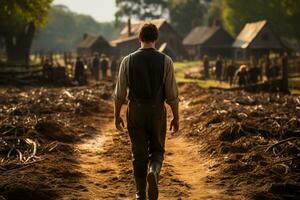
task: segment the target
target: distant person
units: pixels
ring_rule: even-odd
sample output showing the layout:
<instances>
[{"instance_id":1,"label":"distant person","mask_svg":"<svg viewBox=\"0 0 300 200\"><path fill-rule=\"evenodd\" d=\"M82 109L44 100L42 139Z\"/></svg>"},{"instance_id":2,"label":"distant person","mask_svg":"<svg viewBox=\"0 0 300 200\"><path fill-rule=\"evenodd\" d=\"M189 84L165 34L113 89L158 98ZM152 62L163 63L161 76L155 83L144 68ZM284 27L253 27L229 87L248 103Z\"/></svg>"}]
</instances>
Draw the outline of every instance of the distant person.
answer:
<instances>
[{"instance_id":1,"label":"distant person","mask_svg":"<svg viewBox=\"0 0 300 200\"><path fill-rule=\"evenodd\" d=\"M237 71L235 76L235 80L237 80L237 82L240 87L245 86L248 84L248 77L247 66L245 65L241 65L239 69Z\"/></svg>"},{"instance_id":2,"label":"distant person","mask_svg":"<svg viewBox=\"0 0 300 200\"><path fill-rule=\"evenodd\" d=\"M100 64L102 75L102 79L106 79L107 75L107 71L109 66L109 62L106 56L106 55L103 54L101 57L102 57L101 60Z\"/></svg>"},{"instance_id":3,"label":"distant person","mask_svg":"<svg viewBox=\"0 0 300 200\"><path fill-rule=\"evenodd\" d=\"M111 61L111 75L114 80L118 72L118 64L117 60L115 56L112 56Z\"/></svg>"},{"instance_id":4,"label":"distant person","mask_svg":"<svg viewBox=\"0 0 300 200\"><path fill-rule=\"evenodd\" d=\"M220 55L218 55L217 60L215 66L215 68L216 80L220 81L222 80L222 76L223 64L224 64L222 59Z\"/></svg>"},{"instance_id":5,"label":"distant person","mask_svg":"<svg viewBox=\"0 0 300 200\"><path fill-rule=\"evenodd\" d=\"M264 69L265 75L269 81L270 78L270 64L271 66L270 60L268 55L267 54L264 58Z\"/></svg>"},{"instance_id":6,"label":"distant person","mask_svg":"<svg viewBox=\"0 0 300 200\"><path fill-rule=\"evenodd\" d=\"M93 58L92 61L92 76L96 79L94 80L99 81L99 77L100 61L99 54L97 53L95 53Z\"/></svg>"},{"instance_id":7,"label":"distant person","mask_svg":"<svg viewBox=\"0 0 300 200\"><path fill-rule=\"evenodd\" d=\"M209 60L207 55L204 55L203 62L204 73L204 77L205 79L209 79L209 68L210 68L209 64Z\"/></svg>"},{"instance_id":8,"label":"distant person","mask_svg":"<svg viewBox=\"0 0 300 200\"><path fill-rule=\"evenodd\" d=\"M270 79L274 79L278 77L280 72L280 67L276 59L273 59L271 63L271 65L269 69L269 75Z\"/></svg>"},{"instance_id":9,"label":"distant person","mask_svg":"<svg viewBox=\"0 0 300 200\"><path fill-rule=\"evenodd\" d=\"M259 67L254 65L254 66L251 67L248 72L249 77L248 81L249 79L249 84L257 84L259 79L260 74L261 72L260 73L260 69Z\"/></svg>"},{"instance_id":10,"label":"distant person","mask_svg":"<svg viewBox=\"0 0 300 200\"><path fill-rule=\"evenodd\" d=\"M260 73L260 69L258 65L258 62L255 56L252 56L250 62L251 62L250 67L248 71L248 84L257 84L259 79Z\"/></svg>"},{"instance_id":11,"label":"distant person","mask_svg":"<svg viewBox=\"0 0 300 200\"><path fill-rule=\"evenodd\" d=\"M233 59L228 66L226 72L227 80L229 83L231 87L233 84L234 78L237 68L235 63Z\"/></svg>"},{"instance_id":12,"label":"distant person","mask_svg":"<svg viewBox=\"0 0 300 200\"><path fill-rule=\"evenodd\" d=\"M51 63L49 58L45 58L43 62L43 77L47 80L52 80L52 72L53 64Z\"/></svg>"},{"instance_id":13,"label":"distant person","mask_svg":"<svg viewBox=\"0 0 300 200\"><path fill-rule=\"evenodd\" d=\"M75 81L77 81L79 85L81 85L85 84L86 80L85 79L85 74L84 63L80 57L79 56L76 58L75 67Z\"/></svg>"}]
</instances>

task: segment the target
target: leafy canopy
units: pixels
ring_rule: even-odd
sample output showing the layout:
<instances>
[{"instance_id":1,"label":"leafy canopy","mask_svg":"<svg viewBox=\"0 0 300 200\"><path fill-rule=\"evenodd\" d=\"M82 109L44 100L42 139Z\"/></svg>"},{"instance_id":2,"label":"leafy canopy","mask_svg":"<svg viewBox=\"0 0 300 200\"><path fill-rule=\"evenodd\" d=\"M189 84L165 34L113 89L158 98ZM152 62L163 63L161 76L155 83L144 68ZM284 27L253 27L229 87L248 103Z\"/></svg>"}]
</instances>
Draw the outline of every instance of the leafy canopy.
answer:
<instances>
[{"instance_id":1,"label":"leafy canopy","mask_svg":"<svg viewBox=\"0 0 300 200\"><path fill-rule=\"evenodd\" d=\"M130 18L142 19L140 20L159 18L165 15L166 9L168 4L168 0L116 0L116 4L118 8L118 10L115 15L118 22L121 18L127 17Z\"/></svg>"},{"instance_id":2,"label":"leafy canopy","mask_svg":"<svg viewBox=\"0 0 300 200\"><path fill-rule=\"evenodd\" d=\"M50 7L52 0L1 0L0 13L1 13L0 18L0 23L3 24L7 25L10 23L16 24L14 22L22 21L26 23L30 22L34 22L36 26L42 25L46 23L46 20L48 15L48 11Z\"/></svg>"}]
</instances>

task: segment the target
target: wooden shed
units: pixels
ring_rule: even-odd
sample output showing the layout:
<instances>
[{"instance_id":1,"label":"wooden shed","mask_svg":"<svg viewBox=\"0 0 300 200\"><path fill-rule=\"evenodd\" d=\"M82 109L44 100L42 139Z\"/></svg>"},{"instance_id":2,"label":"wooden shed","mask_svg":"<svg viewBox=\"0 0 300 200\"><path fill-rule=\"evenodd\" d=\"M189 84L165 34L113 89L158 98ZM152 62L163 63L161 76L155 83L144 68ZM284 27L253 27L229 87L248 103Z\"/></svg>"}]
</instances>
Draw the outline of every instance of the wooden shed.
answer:
<instances>
[{"instance_id":1,"label":"wooden shed","mask_svg":"<svg viewBox=\"0 0 300 200\"><path fill-rule=\"evenodd\" d=\"M264 55L268 54L272 52L277 53L282 53L289 50L279 37L271 28L266 20L261 20L263 21L259 21L251 23L247 23L242 30L238 36L233 44L234 57L237 59L245 59L251 57L249 56L254 56L258 58Z\"/></svg>"},{"instance_id":2,"label":"wooden shed","mask_svg":"<svg viewBox=\"0 0 300 200\"><path fill-rule=\"evenodd\" d=\"M191 30L191 32L185 37L183 41L183 45L184 45L190 58L199 58L203 56L203 55L207 55L210 57L216 57L217 55L221 55L226 57L230 57L231 55L231 47L234 40L232 36L221 26L213 26L209 27L203 26L198 26Z\"/></svg>"},{"instance_id":3,"label":"wooden shed","mask_svg":"<svg viewBox=\"0 0 300 200\"><path fill-rule=\"evenodd\" d=\"M77 47L77 53L80 55L90 56L93 55L94 52L98 52L99 54L114 55L115 53L114 47L112 47L108 41L103 37L101 35L99 36L94 35L90 34L84 34L83 39L79 44Z\"/></svg>"},{"instance_id":4,"label":"wooden shed","mask_svg":"<svg viewBox=\"0 0 300 200\"><path fill-rule=\"evenodd\" d=\"M182 44L182 38L172 27L165 19L158 19L149 21L156 25L159 30L159 39L157 42L156 47L174 59L179 59L183 58L186 54L185 50ZM137 50L140 46L140 44L137 37L139 29L141 28L143 24L148 21L141 21L133 23L129 20L127 24L120 33L118 37L111 42L112 46L115 46L120 56L125 56Z\"/></svg>"}]
</instances>

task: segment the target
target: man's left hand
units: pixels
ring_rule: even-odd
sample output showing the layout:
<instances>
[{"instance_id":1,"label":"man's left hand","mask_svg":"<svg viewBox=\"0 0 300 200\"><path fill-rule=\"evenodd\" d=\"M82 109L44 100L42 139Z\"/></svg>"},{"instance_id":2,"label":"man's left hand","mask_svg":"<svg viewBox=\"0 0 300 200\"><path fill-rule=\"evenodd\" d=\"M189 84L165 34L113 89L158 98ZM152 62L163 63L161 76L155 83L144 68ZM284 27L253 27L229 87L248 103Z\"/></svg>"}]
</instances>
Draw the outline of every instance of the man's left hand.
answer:
<instances>
[{"instance_id":1,"label":"man's left hand","mask_svg":"<svg viewBox=\"0 0 300 200\"><path fill-rule=\"evenodd\" d=\"M115 126L119 131L123 132L125 128L125 124L123 119L121 118L123 117L118 116L116 117L115 118Z\"/></svg>"}]
</instances>

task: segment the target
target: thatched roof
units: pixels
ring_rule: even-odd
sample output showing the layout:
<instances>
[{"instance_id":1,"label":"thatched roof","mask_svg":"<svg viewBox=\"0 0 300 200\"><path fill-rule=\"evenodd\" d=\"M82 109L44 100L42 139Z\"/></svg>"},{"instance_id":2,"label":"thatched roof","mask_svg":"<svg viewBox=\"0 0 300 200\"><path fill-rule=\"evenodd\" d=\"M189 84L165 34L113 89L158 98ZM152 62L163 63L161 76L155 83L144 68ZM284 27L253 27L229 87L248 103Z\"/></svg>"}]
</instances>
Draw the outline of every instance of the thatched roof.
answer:
<instances>
[{"instance_id":1,"label":"thatched roof","mask_svg":"<svg viewBox=\"0 0 300 200\"><path fill-rule=\"evenodd\" d=\"M252 23L247 23L244 27L240 33L237 37L234 43L233 42L233 47L238 48L247 48L260 32L267 24L267 21L265 20L261 20L263 21L260 21Z\"/></svg>"},{"instance_id":2,"label":"thatched roof","mask_svg":"<svg viewBox=\"0 0 300 200\"><path fill-rule=\"evenodd\" d=\"M214 35L220 28L220 27L215 26L211 27L200 26L196 27L184 38L183 43L185 45L200 45L204 43Z\"/></svg>"}]
</instances>

